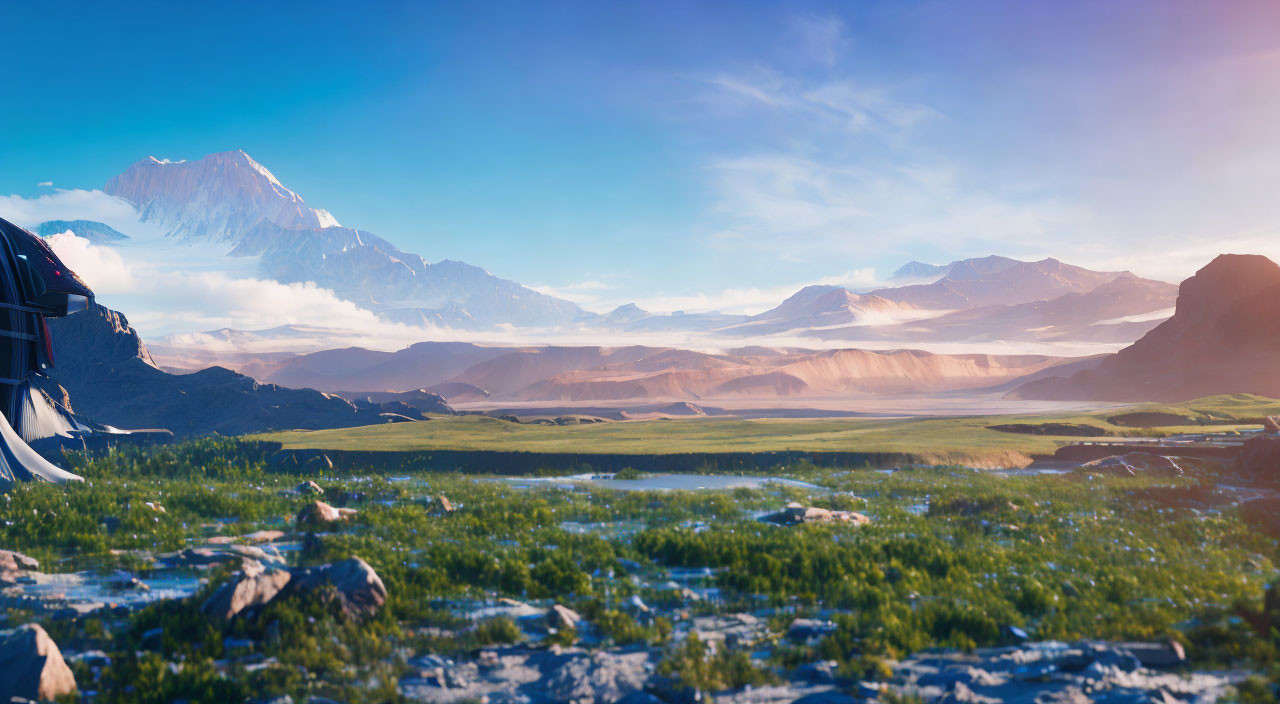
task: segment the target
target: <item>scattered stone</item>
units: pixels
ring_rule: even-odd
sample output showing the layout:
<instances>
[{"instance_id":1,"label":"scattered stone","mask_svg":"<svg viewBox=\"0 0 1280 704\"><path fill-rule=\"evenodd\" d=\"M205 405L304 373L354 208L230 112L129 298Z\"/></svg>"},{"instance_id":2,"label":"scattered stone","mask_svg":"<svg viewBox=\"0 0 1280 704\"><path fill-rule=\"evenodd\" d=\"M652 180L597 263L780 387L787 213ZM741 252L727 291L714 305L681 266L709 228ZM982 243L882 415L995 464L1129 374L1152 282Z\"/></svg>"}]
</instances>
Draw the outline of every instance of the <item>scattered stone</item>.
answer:
<instances>
[{"instance_id":1,"label":"scattered stone","mask_svg":"<svg viewBox=\"0 0 1280 704\"><path fill-rule=\"evenodd\" d=\"M859 525L870 524L870 518L857 512L825 509L816 507L807 507L795 502L791 502L784 509L761 517L763 521L779 525L790 526L812 523L821 523L825 524L840 523Z\"/></svg>"},{"instance_id":2,"label":"scattered stone","mask_svg":"<svg viewBox=\"0 0 1280 704\"><path fill-rule=\"evenodd\" d=\"M355 509L343 508L337 508L322 501L317 500L307 504L297 515L296 520L297 526L325 527L331 524L342 521L357 513Z\"/></svg>"},{"instance_id":3,"label":"scattered stone","mask_svg":"<svg viewBox=\"0 0 1280 704\"><path fill-rule=\"evenodd\" d=\"M35 700L52 700L76 691L76 683L72 672L65 662L58 647L40 625L29 624L9 632L0 642L0 701L7 702L12 699Z\"/></svg>"},{"instance_id":4,"label":"scattered stone","mask_svg":"<svg viewBox=\"0 0 1280 704\"><path fill-rule=\"evenodd\" d=\"M1007 647L978 649L971 653L925 651L895 665L895 687L903 694L919 696L927 701L984 704L1000 701L1045 704L1081 704L1092 701L1122 702L1217 701L1226 694L1232 680L1220 674L1157 671L1151 667L1175 667L1185 662L1185 653L1172 642L1138 643L1082 643L1039 642Z\"/></svg>"},{"instance_id":5,"label":"scattered stone","mask_svg":"<svg viewBox=\"0 0 1280 704\"><path fill-rule=\"evenodd\" d=\"M575 611L559 604L555 604L549 610L546 617L548 625L553 628L560 629L577 629L578 625L581 620L581 616Z\"/></svg>"}]
</instances>

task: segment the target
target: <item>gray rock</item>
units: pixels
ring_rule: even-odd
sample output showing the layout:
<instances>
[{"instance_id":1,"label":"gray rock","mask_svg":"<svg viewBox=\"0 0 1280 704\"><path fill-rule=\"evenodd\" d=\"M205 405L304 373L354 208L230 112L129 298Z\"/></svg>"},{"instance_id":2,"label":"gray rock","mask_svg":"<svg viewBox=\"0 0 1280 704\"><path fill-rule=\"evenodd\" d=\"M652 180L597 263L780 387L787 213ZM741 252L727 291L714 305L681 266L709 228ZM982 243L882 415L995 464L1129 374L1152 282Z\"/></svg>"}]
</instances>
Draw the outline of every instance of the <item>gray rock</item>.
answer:
<instances>
[{"instance_id":1,"label":"gray rock","mask_svg":"<svg viewBox=\"0 0 1280 704\"><path fill-rule=\"evenodd\" d=\"M346 427L383 423L378 413L362 411L344 399L311 389L293 389L260 382L222 367L212 367L190 374L171 374L159 369L124 315L99 305L77 315L49 320L57 365L40 385L49 394L57 393L59 384L66 389L78 415L121 428L166 428L175 436L216 433L230 436L271 429L292 428L316 429Z\"/></svg>"},{"instance_id":2,"label":"gray rock","mask_svg":"<svg viewBox=\"0 0 1280 704\"><path fill-rule=\"evenodd\" d=\"M342 612L349 617L360 617L373 614L385 604L387 592L382 580L366 562L356 556L333 564L293 571L292 577L281 591L281 595L291 598L312 596L322 586L331 585L335 588Z\"/></svg>"},{"instance_id":3,"label":"gray rock","mask_svg":"<svg viewBox=\"0 0 1280 704\"><path fill-rule=\"evenodd\" d=\"M9 632L0 642L0 701L7 702L14 698L37 700L50 700L77 691L73 674L65 662L58 647L40 625L29 624Z\"/></svg>"},{"instance_id":4,"label":"gray rock","mask_svg":"<svg viewBox=\"0 0 1280 704\"><path fill-rule=\"evenodd\" d=\"M265 571L260 563L246 563L245 568L222 586L202 605L201 610L205 615L222 621L231 620L246 610L264 605L273 599L292 578L291 572L285 570Z\"/></svg>"},{"instance_id":5,"label":"gray rock","mask_svg":"<svg viewBox=\"0 0 1280 704\"><path fill-rule=\"evenodd\" d=\"M544 678L536 684L554 701L578 704L610 704L629 694L643 690L652 668L648 652L615 653L603 651L589 654L583 653L574 655L561 662L541 662Z\"/></svg>"}]
</instances>

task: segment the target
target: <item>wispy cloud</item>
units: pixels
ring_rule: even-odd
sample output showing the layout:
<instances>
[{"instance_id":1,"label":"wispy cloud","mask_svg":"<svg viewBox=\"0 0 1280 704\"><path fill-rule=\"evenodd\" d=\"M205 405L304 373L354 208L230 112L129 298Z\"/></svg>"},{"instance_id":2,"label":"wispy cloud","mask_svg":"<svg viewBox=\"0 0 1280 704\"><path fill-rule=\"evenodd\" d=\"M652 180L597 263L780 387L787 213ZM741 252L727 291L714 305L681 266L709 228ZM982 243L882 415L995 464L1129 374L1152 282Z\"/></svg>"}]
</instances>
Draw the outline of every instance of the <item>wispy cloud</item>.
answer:
<instances>
[{"instance_id":1,"label":"wispy cloud","mask_svg":"<svg viewBox=\"0 0 1280 704\"><path fill-rule=\"evenodd\" d=\"M149 231L155 229L139 223L134 207L126 201L106 194L99 190L57 189L52 193L48 193L32 198L28 198L16 195L0 196L0 216L26 228L34 228L42 222L55 219L72 220L80 219L102 222L118 229L144 230Z\"/></svg>"},{"instance_id":2,"label":"wispy cloud","mask_svg":"<svg viewBox=\"0 0 1280 704\"><path fill-rule=\"evenodd\" d=\"M831 256L860 257L863 262L916 247L931 246L950 252L996 251L1016 255L1019 249L1080 224L1087 214L1054 198L1038 195L1032 190L1004 191L975 179L956 161L918 134L949 119L934 107L898 96L893 88L843 70L840 48L850 43L841 21L801 17L789 35L800 51L821 48L823 71L760 65L708 73L699 102L708 109L689 118L701 129L718 130L728 123L756 127L751 140L724 147L706 162L705 172L713 194L710 246L773 252L786 259L820 265Z\"/></svg>"}]
</instances>

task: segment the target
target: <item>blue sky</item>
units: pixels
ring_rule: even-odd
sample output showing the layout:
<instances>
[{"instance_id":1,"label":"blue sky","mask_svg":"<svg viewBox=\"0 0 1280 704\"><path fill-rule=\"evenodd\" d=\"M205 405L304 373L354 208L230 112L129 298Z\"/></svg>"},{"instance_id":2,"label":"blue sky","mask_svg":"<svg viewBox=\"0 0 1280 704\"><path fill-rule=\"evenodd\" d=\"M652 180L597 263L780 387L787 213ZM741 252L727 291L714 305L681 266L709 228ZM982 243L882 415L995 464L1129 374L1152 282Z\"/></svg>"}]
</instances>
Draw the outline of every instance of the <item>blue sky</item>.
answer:
<instances>
[{"instance_id":1,"label":"blue sky","mask_svg":"<svg viewBox=\"0 0 1280 704\"><path fill-rule=\"evenodd\" d=\"M0 67L7 107L0 114L0 195L36 196L50 188L94 188L145 155L181 159L242 147L312 205L430 259L460 259L600 309L633 299L654 308L760 309L807 282L872 282L911 258L937 262L974 255L1049 256L1096 267L1128 268L1176 281L1224 249L1280 254L1280 5L1258 2L465 3L461 2L5 3L0 20L10 30Z\"/></svg>"}]
</instances>

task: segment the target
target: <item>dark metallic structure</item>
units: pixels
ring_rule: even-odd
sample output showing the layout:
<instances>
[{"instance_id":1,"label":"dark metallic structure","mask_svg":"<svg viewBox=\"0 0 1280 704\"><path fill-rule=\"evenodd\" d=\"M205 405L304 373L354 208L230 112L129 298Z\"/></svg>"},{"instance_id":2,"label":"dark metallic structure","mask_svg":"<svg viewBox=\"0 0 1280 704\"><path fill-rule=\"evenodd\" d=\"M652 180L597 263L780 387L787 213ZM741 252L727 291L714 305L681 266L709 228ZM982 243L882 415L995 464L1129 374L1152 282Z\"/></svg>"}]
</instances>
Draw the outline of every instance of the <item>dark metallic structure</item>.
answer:
<instances>
[{"instance_id":1,"label":"dark metallic structure","mask_svg":"<svg viewBox=\"0 0 1280 704\"><path fill-rule=\"evenodd\" d=\"M32 385L33 379L55 364L52 340L46 320L85 310L92 301L93 293L73 271L67 269L41 237L0 218L0 486L14 481L35 480L62 482L81 478L53 465L29 447L28 442L83 429L70 413L50 401L44 393Z\"/></svg>"}]
</instances>

